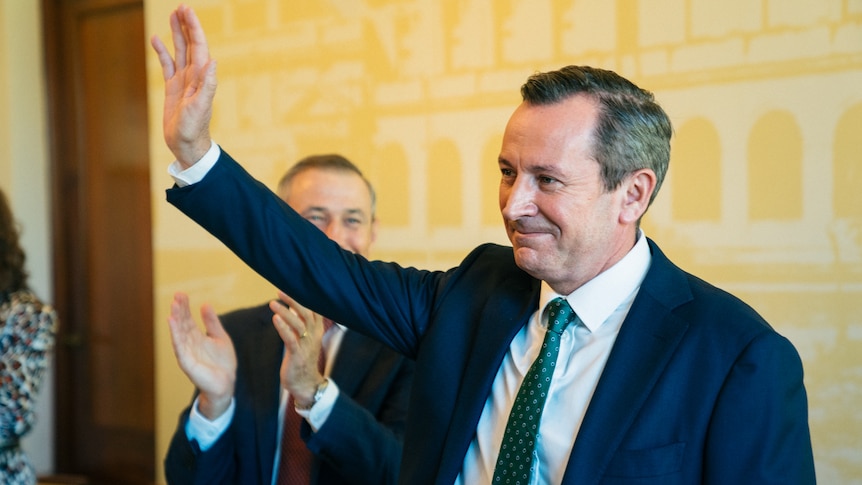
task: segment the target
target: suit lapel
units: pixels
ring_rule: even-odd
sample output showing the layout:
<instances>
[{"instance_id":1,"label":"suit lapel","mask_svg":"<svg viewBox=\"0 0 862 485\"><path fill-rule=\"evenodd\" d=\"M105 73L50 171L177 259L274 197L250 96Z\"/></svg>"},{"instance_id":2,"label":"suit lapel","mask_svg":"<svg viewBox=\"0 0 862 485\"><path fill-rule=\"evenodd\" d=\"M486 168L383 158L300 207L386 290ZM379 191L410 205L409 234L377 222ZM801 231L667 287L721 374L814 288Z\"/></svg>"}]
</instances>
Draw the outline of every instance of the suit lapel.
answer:
<instances>
[{"instance_id":1,"label":"suit lapel","mask_svg":"<svg viewBox=\"0 0 862 485\"><path fill-rule=\"evenodd\" d=\"M667 364L689 325L671 314L672 309L692 298L688 284L681 271L674 267L650 241L650 246L653 253L651 266L638 294L622 326L589 405L570 456L563 483L589 484L598 482L624 436Z\"/></svg>"},{"instance_id":2,"label":"suit lapel","mask_svg":"<svg viewBox=\"0 0 862 485\"><path fill-rule=\"evenodd\" d=\"M525 275L502 282L500 290L492 293L481 313L471 351L463 377L445 441L438 479L450 483L454 481L462 466L464 457L475 434L477 425L498 370L512 340L529 319L538 306L539 281Z\"/></svg>"},{"instance_id":3,"label":"suit lapel","mask_svg":"<svg viewBox=\"0 0 862 485\"><path fill-rule=\"evenodd\" d=\"M268 478L272 476L278 437L278 416L281 392L280 377L280 369L284 346L272 324L265 326L258 339L259 351L251 360L250 371L247 376L255 410L254 415L256 430L255 434L257 442L259 471L261 477Z\"/></svg>"}]
</instances>

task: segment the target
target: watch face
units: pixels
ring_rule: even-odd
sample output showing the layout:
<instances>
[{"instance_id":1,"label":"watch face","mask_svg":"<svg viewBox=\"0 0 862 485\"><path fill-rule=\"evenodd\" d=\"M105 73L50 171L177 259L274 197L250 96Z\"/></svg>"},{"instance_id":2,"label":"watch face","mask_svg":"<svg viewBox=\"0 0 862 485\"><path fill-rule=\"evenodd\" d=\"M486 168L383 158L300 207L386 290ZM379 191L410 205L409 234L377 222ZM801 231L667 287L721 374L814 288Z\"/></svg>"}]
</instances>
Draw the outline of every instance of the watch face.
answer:
<instances>
[{"instance_id":1,"label":"watch face","mask_svg":"<svg viewBox=\"0 0 862 485\"><path fill-rule=\"evenodd\" d=\"M329 382L328 378L327 378L318 386L315 392L313 399L314 403L317 403L322 397Z\"/></svg>"}]
</instances>

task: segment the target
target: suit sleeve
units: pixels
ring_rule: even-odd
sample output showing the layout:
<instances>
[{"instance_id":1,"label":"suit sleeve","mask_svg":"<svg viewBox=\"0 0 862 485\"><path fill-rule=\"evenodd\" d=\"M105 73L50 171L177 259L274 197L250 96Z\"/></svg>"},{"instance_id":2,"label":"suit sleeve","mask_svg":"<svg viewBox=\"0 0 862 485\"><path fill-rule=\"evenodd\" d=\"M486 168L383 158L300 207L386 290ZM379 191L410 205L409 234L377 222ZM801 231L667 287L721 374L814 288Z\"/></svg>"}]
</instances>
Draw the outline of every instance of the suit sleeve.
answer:
<instances>
[{"instance_id":1,"label":"suit sleeve","mask_svg":"<svg viewBox=\"0 0 862 485\"><path fill-rule=\"evenodd\" d=\"M206 452L202 452L195 441L188 441L185 430L191 408L190 406L181 414L177 428L171 440L164 462L166 482L170 485L180 485L231 484L236 483L236 473L234 446L231 432L226 432Z\"/></svg>"},{"instance_id":2,"label":"suit sleeve","mask_svg":"<svg viewBox=\"0 0 862 485\"><path fill-rule=\"evenodd\" d=\"M815 484L814 466L807 415L807 398L803 383L803 372L801 360L790 342L780 335L771 332L763 334L751 342L734 364L718 397L706 442L704 484L750 483L767 484Z\"/></svg>"},{"instance_id":3,"label":"suit sleeve","mask_svg":"<svg viewBox=\"0 0 862 485\"><path fill-rule=\"evenodd\" d=\"M338 470L338 482L373 485L397 483L402 453L402 443L414 363L390 352L390 359L398 364L393 371L389 384L379 383L386 393L381 393L382 403L376 415L344 392L340 393L332 412L323 426L315 434L305 422L301 433L311 451L327 464L329 470Z\"/></svg>"},{"instance_id":4,"label":"suit sleeve","mask_svg":"<svg viewBox=\"0 0 862 485\"><path fill-rule=\"evenodd\" d=\"M267 188L255 180L223 150L221 157L204 179L194 185L168 189L167 200L220 240L256 272L308 308L385 343L405 355L414 358L420 340L434 312L433 304L445 283L446 273L423 271L378 261L371 261L340 248L323 233L295 212Z\"/></svg>"}]
</instances>

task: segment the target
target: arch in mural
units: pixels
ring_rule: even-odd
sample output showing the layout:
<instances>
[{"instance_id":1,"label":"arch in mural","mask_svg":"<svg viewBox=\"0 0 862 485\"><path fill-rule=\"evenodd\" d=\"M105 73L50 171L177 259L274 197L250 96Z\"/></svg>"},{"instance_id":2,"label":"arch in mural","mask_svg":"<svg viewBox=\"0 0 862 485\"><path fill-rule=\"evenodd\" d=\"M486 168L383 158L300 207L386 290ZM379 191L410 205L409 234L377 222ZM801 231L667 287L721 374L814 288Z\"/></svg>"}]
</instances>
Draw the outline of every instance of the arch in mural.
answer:
<instances>
[{"instance_id":1,"label":"arch in mural","mask_svg":"<svg viewBox=\"0 0 862 485\"><path fill-rule=\"evenodd\" d=\"M377 204L377 214L382 223L388 227L405 227L409 226L411 201L409 188L410 174L407 156L402 146L395 143L387 143L376 150L376 154L372 159L372 168L369 178L375 185L378 197Z\"/></svg>"},{"instance_id":2,"label":"arch in mural","mask_svg":"<svg viewBox=\"0 0 862 485\"><path fill-rule=\"evenodd\" d=\"M767 113L755 122L750 133L747 149L748 199L748 216L750 221L780 220L785 221L801 219L803 210L802 158L803 134L793 114L783 110L776 110Z\"/></svg>"},{"instance_id":3,"label":"arch in mural","mask_svg":"<svg viewBox=\"0 0 862 485\"><path fill-rule=\"evenodd\" d=\"M687 121L676 130L676 136L671 153L670 173L671 209L674 221L696 222L700 221L719 222L722 216L721 207L722 186L721 167L722 152L718 131L712 122L705 118L699 117Z\"/></svg>"}]
</instances>

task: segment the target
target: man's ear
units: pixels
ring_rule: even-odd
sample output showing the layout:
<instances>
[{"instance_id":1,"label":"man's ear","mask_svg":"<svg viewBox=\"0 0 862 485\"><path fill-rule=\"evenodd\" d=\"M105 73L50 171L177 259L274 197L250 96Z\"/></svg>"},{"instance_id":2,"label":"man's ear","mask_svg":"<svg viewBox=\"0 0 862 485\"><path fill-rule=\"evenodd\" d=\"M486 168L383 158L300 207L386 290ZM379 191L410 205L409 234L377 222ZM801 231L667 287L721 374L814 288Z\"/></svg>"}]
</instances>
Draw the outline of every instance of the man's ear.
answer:
<instances>
[{"instance_id":1,"label":"man's ear","mask_svg":"<svg viewBox=\"0 0 862 485\"><path fill-rule=\"evenodd\" d=\"M623 182L623 188L625 189L620 216L620 222L626 224L636 224L646 211L649 205L651 196L656 186L656 175L651 169L643 168L629 175Z\"/></svg>"}]
</instances>

